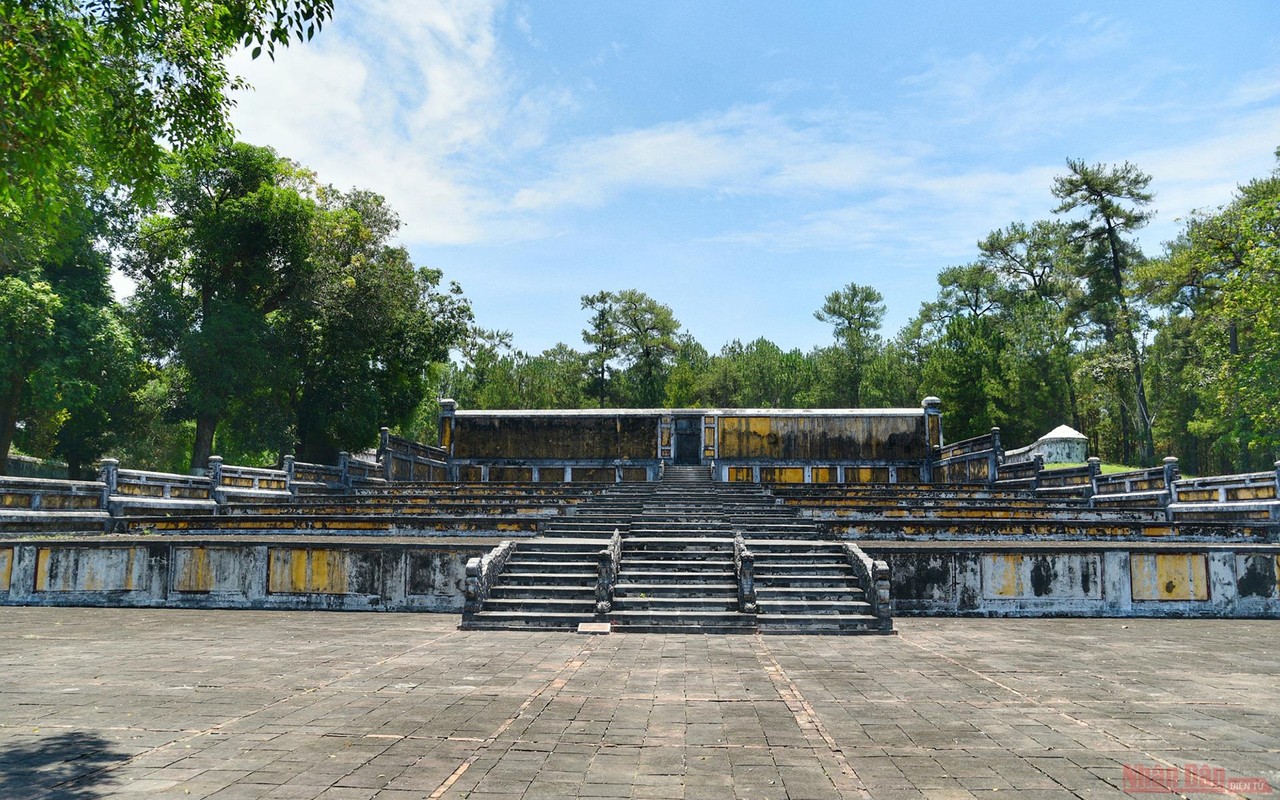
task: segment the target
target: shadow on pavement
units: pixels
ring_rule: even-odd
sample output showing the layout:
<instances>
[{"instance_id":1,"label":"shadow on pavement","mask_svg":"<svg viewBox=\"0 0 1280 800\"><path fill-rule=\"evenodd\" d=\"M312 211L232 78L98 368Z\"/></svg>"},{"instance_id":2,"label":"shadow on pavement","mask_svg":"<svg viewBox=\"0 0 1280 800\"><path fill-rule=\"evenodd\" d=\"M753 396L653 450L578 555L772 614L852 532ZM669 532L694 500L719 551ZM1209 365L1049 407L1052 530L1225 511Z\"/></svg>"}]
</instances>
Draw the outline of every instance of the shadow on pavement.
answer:
<instances>
[{"instance_id":1,"label":"shadow on pavement","mask_svg":"<svg viewBox=\"0 0 1280 800\"><path fill-rule=\"evenodd\" d=\"M47 737L27 740L7 746L0 746L0 798L39 798L43 800L91 800L104 796L116 780L109 774L95 774L103 768L128 759L130 755L114 748L111 742L95 734L78 732L69 732Z\"/></svg>"}]
</instances>

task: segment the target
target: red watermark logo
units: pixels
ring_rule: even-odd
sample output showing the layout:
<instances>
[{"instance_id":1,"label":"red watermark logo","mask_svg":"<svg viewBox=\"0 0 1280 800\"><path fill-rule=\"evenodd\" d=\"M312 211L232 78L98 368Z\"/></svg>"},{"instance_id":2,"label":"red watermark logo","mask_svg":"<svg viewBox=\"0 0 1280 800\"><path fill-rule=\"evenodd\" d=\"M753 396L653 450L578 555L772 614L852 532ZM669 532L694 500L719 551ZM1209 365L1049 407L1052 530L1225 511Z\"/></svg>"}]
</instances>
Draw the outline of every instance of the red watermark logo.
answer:
<instances>
[{"instance_id":1,"label":"red watermark logo","mask_svg":"<svg viewBox=\"0 0 1280 800\"><path fill-rule=\"evenodd\" d=\"M1268 794L1275 791L1265 778L1229 776L1224 768L1208 764L1186 764L1181 767L1126 764L1123 768L1123 791L1130 794L1157 794L1180 793L1223 794L1233 793L1256 794Z\"/></svg>"}]
</instances>

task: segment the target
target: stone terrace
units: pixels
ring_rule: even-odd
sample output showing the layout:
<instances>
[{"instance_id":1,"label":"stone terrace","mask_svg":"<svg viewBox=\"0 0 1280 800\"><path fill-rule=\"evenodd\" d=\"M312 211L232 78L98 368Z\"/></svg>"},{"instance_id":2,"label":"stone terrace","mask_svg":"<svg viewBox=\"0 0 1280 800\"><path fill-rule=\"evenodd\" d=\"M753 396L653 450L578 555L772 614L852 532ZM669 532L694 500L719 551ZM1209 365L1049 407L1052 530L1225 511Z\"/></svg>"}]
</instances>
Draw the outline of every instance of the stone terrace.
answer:
<instances>
[{"instance_id":1,"label":"stone terrace","mask_svg":"<svg viewBox=\"0 0 1280 800\"><path fill-rule=\"evenodd\" d=\"M659 798L1040 798L1123 797L1123 768L1212 764L1227 778L1262 778L1280 787L1280 642L1273 622L1224 620L901 620L895 637L790 637L620 634L592 637L556 632L461 632L453 616L4 607L0 616L0 798L322 798L331 799L644 797Z\"/></svg>"}]
</instances>

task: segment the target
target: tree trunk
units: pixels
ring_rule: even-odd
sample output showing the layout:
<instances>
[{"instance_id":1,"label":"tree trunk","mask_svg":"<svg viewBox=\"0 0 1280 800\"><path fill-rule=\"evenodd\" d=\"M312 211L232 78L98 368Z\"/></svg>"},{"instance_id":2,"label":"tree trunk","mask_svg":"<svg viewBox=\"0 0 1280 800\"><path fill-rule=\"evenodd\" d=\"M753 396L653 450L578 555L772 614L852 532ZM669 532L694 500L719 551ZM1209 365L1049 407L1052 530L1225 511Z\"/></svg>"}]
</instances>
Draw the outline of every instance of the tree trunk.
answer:
<instances>
[{"instance_id":1,"label":"tree trunk","mask_svg":"<svg viewBox=\"0 0 1280 800\"><path fill-rule=\"evenodd\" d=\"M7 391L0 399L0 475L8 475L8 459L16 428L16 424L26 378L20 376L11 380Z\"/></svg>"},{"instance_id":2,"label":"tree trunk","mask_svg":"<svg viewBox=\"0 0 1280 800\"><path fill-rule=\"evenodd\" d=\"M1120 314L1120 326L1131 360L1135 386L1135 393L1139 440L1139 466L1150 467L1154 459L1154 444L1151 420L1145 390L1142 366L1135 333L1127 301L1124 294L1122 259L1118 238L1110 219L1107 219L1107 235L1112 257L1111 265L1116 288Z\"/></svg>"},{"instance_id":3,"label":"tree trunk","mask_svg":"<svg viewBox=\"0 0 1280 800\"><path fill-rule=\"evenodd\" d=\"M208 459L212 453L212 447L214 436L219 420L217 415L212 413L202 413L197 415L196 422L196 430L190 466L192 470L202 470L207 468Z\"/></svg>"}]
</instances>

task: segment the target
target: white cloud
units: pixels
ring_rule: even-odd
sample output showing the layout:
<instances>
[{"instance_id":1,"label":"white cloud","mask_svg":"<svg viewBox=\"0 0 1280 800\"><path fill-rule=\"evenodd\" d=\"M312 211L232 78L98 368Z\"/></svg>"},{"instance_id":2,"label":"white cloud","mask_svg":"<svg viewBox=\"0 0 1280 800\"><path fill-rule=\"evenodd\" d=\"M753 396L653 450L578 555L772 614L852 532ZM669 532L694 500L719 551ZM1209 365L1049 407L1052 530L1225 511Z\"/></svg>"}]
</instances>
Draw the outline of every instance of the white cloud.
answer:
<instances>
[{"instance_id":1,"label":"white cloud","mask_svg":"<svg viewBox=\"0 0 1280 800\"><path fill-rule=\"evenodd\" d=\"M232 70L246 75L256 90L240 95L234 120L245 140L268 145L316 170L322 180L343 187L360 186L384 193L405 221L404 238L413 243L461 244L537 235L539 229L528 221L508 218L491 178L496 164L514 153L542 145L558 110L573 102L566 91L550 89L521 90L500 54L495 29L499 3L430 1L405 4L379 0L339 15L314 42L279 53L275 63L252 62L243 53L232 63Z\"/></svg>"}]
</instances>

